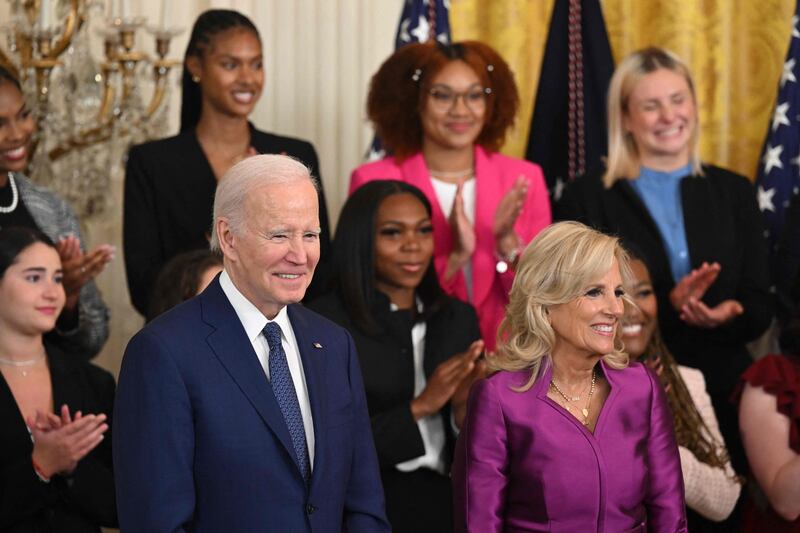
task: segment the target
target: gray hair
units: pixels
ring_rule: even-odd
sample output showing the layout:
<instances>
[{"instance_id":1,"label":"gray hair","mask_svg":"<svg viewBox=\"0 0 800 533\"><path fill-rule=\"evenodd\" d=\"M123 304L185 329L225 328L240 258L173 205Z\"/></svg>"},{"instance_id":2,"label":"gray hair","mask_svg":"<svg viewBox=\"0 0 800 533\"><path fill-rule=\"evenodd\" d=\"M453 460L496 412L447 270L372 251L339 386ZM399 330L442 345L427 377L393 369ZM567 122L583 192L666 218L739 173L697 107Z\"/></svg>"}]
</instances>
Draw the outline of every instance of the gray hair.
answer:
<instances>
[{"instance_id":1,"label":"gray hair","mask_svg":"<svg viewBox=\"0 0 800 533\"><path fill-rule=\"evenodd\" d=\"M319 190L318 182L311 174L309 168L301 162L289 156L269 154L252 156L241 161L229 169L220 180L215 193L210 245L211 250L220 251L219 238L216 231L216 221L224 217L228 222L233 233L240 234L246 222L245 209L247 198L256 187L270 184L285 183L295 181L308 180Z\"/></svg>"}]
</instances>

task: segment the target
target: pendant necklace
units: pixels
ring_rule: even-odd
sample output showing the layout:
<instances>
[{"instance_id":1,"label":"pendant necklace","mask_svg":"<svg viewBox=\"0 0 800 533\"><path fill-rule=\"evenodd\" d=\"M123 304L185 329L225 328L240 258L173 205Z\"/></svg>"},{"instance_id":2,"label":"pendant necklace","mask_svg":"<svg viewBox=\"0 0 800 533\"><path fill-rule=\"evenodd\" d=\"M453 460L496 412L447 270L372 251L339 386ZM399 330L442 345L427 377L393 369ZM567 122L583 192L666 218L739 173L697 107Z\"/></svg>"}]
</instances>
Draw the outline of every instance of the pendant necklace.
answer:
<instances>
[{"instance_id":1,"label":"pendant necklace","mask_svg":"<svg viewBox=\"0 0 800 533\"><path fill-rule=\"evenodd\" d=\"M44 353L34 358L26 360L18 361L10 359L0 358L0 365L4 365L13 367L18 369L21 373L23 377L27 377L30 368L37 364L45 358Z\"/></svg>"},{"instance_id":2,"label":"pendant necklace","mask_svg":"<svg viewBox=\"0 0 800 533\"><path fill-rule=\"evenodd\" d=\"M593 369L592 377L586 404L584 408L580 410L583 417L582 424L587 427L589 423L589 409L592 397L594 393L596 384L596 371ZM558 386L552 378L550 383L556 392L564 399L565 403L564 407L571 412L568 402L580 401L580 396L567 396Z\"/></svg>"}]
</instances>

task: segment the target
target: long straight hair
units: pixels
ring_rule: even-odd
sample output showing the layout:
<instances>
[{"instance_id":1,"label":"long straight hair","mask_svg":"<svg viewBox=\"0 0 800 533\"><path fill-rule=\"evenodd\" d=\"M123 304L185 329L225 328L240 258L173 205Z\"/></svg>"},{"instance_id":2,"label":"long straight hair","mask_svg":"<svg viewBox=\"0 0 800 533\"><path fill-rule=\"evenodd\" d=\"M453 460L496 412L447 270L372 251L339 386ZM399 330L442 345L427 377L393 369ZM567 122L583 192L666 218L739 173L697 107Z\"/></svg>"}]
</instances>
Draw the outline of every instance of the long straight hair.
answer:
<instances>
[{"instance_id":1,"label":"long straight hair","mask_svg":"<svg viewBox=\"0 0 800 533\"><path fill-rule=\"evenodd\" d=\"M198 17L194 25L185 54L184 60L182 82L181 122L180 129L181 133L195 128L199 121L202 108L202 92L198 83L194 82L186 64L186 60L193 56L201 58L210 45L213 38L220 33L233 28L242 28L253 32L260 42L260 36L256 27L250 19L237 11L221 9L212 9L204 12Z\"/></svg>"},{"instance_id":2,"label":"long straight hair","mask_svg":"<svg viewBox=\"0 0 800 533\"><path fill-rule=\"evenodd\" d=\"M343 206L339 219L333 244L333 263L335 271L334 284L354 324L366 334L378 334L382 329L373 316L376 287L375 246L377 213L384 199L399 194L410 194L421 202L430 218L432 213L431 205L423 193L412 185L397 180L377 180L365 184L355 191ZM428 316L441 307L444 295L439 283L432 259L416 291L425 308L423 315Z\"/></svg>"}]
</instances>

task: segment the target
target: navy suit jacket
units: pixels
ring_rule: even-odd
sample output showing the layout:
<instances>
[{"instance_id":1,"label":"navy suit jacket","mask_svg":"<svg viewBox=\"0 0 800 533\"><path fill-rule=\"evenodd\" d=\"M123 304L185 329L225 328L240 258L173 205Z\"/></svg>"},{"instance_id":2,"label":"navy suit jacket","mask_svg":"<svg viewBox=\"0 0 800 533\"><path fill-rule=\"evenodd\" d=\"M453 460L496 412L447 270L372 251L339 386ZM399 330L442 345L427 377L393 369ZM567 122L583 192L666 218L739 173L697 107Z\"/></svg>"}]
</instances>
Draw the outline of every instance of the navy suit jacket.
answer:
<instances>
[{"instance_id":1,"label":"navy suit jacket","mask_svg":"<svg viewBox=\"0 0 800 533\"><path fill-rule=\"evenodd\" d=\"M264 372L231 304L216 279L207 290L150 323L130 341L123 359L115 407L115 437L113 451L120 525L123 532L223 531L330 532L372 532L389 531L379 473L361 375L353 342L347 331L300 305L290 305L287 310L298 344L310 398L315 440L315 455L311 480L307 486L297 465L288 429Z\"/></svg>"}]
</instances>

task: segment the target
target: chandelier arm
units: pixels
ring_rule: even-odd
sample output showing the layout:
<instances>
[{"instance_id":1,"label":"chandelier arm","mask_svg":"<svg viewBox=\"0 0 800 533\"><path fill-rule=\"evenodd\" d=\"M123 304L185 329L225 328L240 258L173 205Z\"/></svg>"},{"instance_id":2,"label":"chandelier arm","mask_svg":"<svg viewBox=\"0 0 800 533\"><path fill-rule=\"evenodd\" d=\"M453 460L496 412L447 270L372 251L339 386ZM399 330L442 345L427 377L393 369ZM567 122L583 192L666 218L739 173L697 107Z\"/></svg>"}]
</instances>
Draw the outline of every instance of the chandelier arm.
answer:
<instances>
[{"instance_id":1,"label":"chandelier arm","mask_svg":"<svg viewBox=\"0 0 800 533\"><path fill-rule=\"evenodd\" d=\"M77 29L83 24L84 20L79 14L80 0L71 0L70 5L70 11L65 21L62 33L48 55L48 59L56 59L63 53L70 44Z\"/></svg>"}]
</instances>

